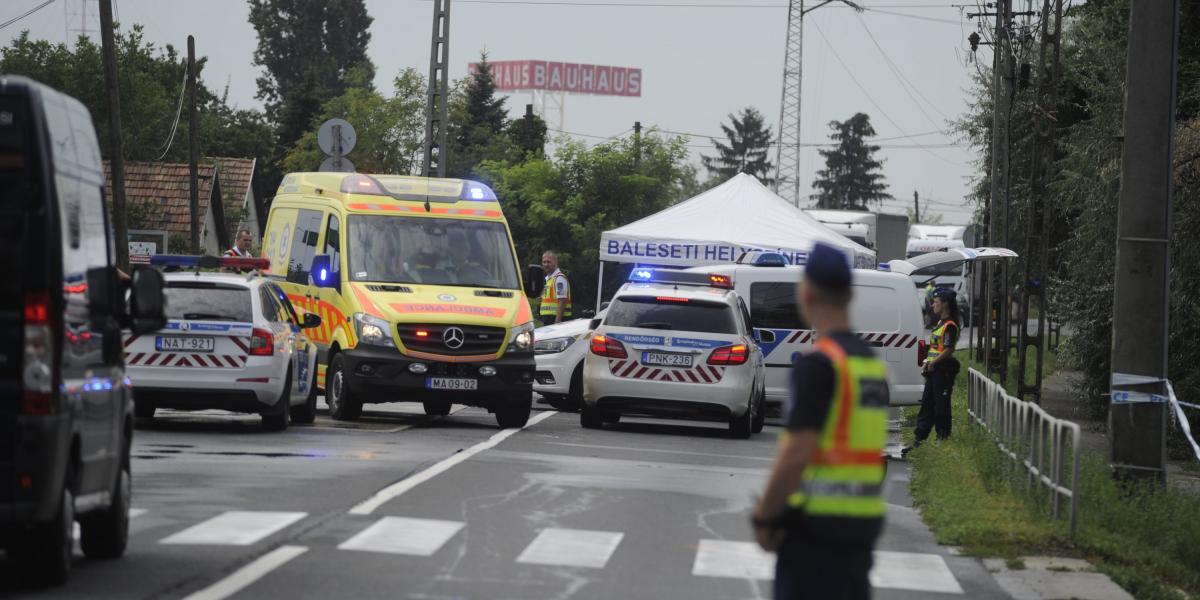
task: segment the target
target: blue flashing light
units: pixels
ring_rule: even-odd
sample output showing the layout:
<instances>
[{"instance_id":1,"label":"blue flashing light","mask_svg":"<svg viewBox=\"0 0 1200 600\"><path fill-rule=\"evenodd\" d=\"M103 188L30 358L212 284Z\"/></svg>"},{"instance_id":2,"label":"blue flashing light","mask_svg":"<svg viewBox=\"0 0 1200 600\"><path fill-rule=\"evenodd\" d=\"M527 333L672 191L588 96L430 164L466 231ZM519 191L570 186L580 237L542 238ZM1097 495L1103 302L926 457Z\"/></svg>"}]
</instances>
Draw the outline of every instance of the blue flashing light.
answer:
<instances>
[{"instance_id":1,"label":"blue flashing light","mask_svg":"<svg viewBox=\"0 0 1200 600\"><path fill-rule=\"evenodd\" d=\"M200 256L186 255L169 255L163 254L152 256L150 260L151 265L167 267L195 267L199 265Z\"/></svg>"},{"instance_id":2,"label":"blue flashing light","mask_svg":"<svg viewBox=\"0 0 1200 600\"><path fill-rule=\"evenodd\" d=\"M328 269L322 268L319 273L319 279L322 283L328 281Z\"/></svg>"},{"instance_id":3,"label":"blue flashing light","mask_svg":"<svg viewBox=\"0 0 1200 600\"><path fill-rule=\"evenodd\" d=\"M649 270L643 270L636 270L631 273L631 280L644 281L651 281L653 277L653 272Z\"/></svg>"},{"instance_id":4,"label":"blue flashing light","mask_svg":"<svg viewBox=\"0 0 1200 600\"><path fill-rule=\"evenodd\" d=\"M753 265L758 266L783 267L787 266L788 263L785 257L781 254L773 252L764 252L755 258Z\"/></svg>"},{"instance_id":5,"label":"blue flashing light","mask_svg":"<svg viewBox=\"0 0 1200 600\"><path fill-rule=\"evenodd\" d=\"M460 195L460 199L464 200L490 202L494 202L498 201L497 197L492 189L485 185L474 181L466 181Z\"/></svg>"},{"instance_id":6,"label":"blue flashing light","mask_svg":"<svg viewBox=\"0 0 1200 600\"><path fill-rule=\"evenodd\" d=\"M878 270L884 272L891 272L891 267L890 262L886 262L878 263Z\"/></svg>"}]
</instances>

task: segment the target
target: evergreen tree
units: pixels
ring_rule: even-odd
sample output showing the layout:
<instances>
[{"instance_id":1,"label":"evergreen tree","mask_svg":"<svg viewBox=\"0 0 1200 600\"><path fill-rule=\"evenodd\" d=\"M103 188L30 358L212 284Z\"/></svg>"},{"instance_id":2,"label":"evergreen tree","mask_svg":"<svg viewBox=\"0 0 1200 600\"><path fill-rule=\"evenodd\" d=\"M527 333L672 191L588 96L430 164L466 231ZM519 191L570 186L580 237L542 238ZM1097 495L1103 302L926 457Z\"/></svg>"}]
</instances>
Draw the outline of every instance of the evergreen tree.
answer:
<instances>
[{"instance_id":1,"label":"evergreen tree","mask_svg":"<svg viewBox=\"0 0 1200 600\"><path fill-rule=\"evenodd\" d=\"M265 68L264 74L257 79L259 99L264 101L268 117L276 124L280 145L287 148L313 126L313 122L325 101L341 95L346 89L345 77L355 66L364 69L373 79L374 67L366 53L370 36L369 29L373 19L368 15L364 0L250 0L250 22L258 33L258 44L254 54L254 64Z\"/></svg>"},{"instance_id":2,"label":"evergreen tree","mask_svg":"<svg viewBox=\"0 0 1200 600\"><path fill-rule=\"evenodd\" d=\"M832 149L818 151L826 160L826 167L819 171L813 184L818 190L816 196L818 208L863 210L892 197L887 191L884 175L880 171L883 162L874 158L874 154L880 147L876 145L868 145L864 139L877 135L865 113L857 113L846 121L832 121L828 124L833 131L829 137L838 144Z\"/></svg>"},{"instance_id":3,"label":"evergreen tree","mask_svg":"<svg viewBox=\"0 0 1200 600\"><path fill-rule=\"evenodd\" d=\"M772 142L772 135L761 113L751 106L740 112L738 116L729 115L730 125L721 124L722 130L728 140L728 144L712 139L718 156L702 156L702 161L710 176L718 183L728 179L739 173L746 173L754 176L767 185L771 185L775 181L768 176L775 167L767 158Z\"/></svg>"},{"instance_id":4,"label":"evergreen tree","mask_svg":"<svg viewBox=\"0 0 1200 600\"><path fill-rule=\"evenodd\" d=\"M512 143L512 161L519 163L530 159L544 156L547 137L547 126L544 120L535 114L528 113L522 118L511 121L507 127L507 133Z\"/></svg>"},{"instance_id":5,"label":"evergreen tree","mask_svg":"<svg viewBox=\"0 0 1200 600\"><path fill-rule=\"evenodd\" d=\"M447 177L470 177L478 164L484 160L502 157L508 142L503 134L507 121L506 97L497 97L491 66L484 51L474 72L468 77L461 93L451 100L448 133L450 147L447 159Z\"/></svg>"}]
</instances>

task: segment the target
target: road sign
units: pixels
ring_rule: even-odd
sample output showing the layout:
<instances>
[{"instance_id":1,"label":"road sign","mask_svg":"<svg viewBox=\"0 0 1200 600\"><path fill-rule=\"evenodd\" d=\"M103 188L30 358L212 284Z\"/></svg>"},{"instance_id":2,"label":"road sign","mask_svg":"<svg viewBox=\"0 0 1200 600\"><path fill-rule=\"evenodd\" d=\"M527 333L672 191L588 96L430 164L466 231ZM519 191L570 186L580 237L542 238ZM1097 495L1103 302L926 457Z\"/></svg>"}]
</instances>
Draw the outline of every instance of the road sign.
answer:
<instances>
[{"instance_id":1,"label":"road sign","mask_svg":"<svg viewBox=\"0 0 1200 600\"><path fill-rule=\"evenodd\" d=\"M323 152L330 156L344 156L353 150L356 144L356 132L350 123L340 118L333 118L323 123L318 130L318 145Z\"/></svg>"},{"instance_id":2,"label":"road sign","mask_svg":"<svg viewBox=\"0 0 1200 600\"><path fill-rule=\"evenodd\" d=\"M349 159L342 157L330 156L323 161L319 168L320 172L355 172L355 167Z\"/></svg>"}]
</instances>

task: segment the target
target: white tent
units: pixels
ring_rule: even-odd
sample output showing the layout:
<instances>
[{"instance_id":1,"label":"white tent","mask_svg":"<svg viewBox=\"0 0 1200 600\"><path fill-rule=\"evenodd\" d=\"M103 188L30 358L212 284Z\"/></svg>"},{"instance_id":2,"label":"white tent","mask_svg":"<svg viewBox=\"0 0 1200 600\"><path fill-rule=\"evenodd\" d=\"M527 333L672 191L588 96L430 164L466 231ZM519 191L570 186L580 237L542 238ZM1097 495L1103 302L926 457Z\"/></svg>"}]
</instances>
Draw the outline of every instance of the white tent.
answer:
<instances>
[{"instance_id":1,"label":"white tent","mask_svg":"<svg viewBox=\"0 0 1200 600\"><path fill-rule=\"evenodd\" d=\"M728 181L699 195L637 221L603 233L600 245L600 261L685 267L735 262L744 251L761 250L779 252L792 264L804 264L814 243L820 241L842 248L857 268L875 268L875 252L831 230L775 194L751 175L739 174Z\"/></svg>"}]
</instances>

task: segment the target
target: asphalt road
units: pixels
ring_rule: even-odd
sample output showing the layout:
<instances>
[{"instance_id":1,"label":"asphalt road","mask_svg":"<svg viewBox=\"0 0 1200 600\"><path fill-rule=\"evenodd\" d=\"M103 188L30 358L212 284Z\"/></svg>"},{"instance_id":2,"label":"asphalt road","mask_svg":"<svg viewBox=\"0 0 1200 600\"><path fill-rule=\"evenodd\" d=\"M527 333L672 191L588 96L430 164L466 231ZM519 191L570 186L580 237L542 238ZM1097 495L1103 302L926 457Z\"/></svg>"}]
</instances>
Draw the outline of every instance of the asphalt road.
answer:
<instances>
[{"instance_id":1,"label":"asphalt road","mask_svg":"<svg viewBox=\"0 0 1200 600\"><path fill-rule=\"evenodd\" d=\"M753 546L745 518L772 460L778 430L772 427L748 440L727 440L723 426L664 421L624 421L600 431L581 429L577 413L536 412L525 430L497 430L493 416L479 409L461 409L444 419L423 416L418 405L386 405L367 410L359 423L334 422L322 413L315 425L274 433L261 432L258 417L164 411L135 434L133 514L129 552L117 561L89 561L79 555L66 587L37 591L20 587L10 562L0 558L0 595L34 598L345 598L480 599L769 598L773 560ZM907 464L894 460L889 465L888 522L872 575L877 598L1005 598L979 560L954 556L936 544L907 497Z\"/></svg>"}]
</instances>

